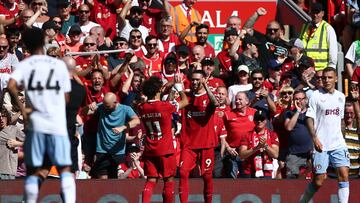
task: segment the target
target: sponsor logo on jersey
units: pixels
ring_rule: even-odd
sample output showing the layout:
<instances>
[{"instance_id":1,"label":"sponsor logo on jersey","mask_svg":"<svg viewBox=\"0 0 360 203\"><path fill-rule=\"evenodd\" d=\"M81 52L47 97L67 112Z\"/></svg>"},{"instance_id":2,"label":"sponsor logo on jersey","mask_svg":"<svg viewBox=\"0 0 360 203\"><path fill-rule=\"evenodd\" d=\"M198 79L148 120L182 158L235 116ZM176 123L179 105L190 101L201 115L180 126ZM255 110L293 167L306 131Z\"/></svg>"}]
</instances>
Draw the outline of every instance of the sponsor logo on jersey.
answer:
<instances>
[{"instance_id":1,"label":"sponsor logo on jersey","mask_svg":"<svg viewBox=\"0 0 360 203\"><path fill-rule=\"evenodd\" d=\"M339 116L340 114L340 109L338 108L334 109L326 109L325 111L325 115L334 115Z\"/></svg>"}]
</instances>

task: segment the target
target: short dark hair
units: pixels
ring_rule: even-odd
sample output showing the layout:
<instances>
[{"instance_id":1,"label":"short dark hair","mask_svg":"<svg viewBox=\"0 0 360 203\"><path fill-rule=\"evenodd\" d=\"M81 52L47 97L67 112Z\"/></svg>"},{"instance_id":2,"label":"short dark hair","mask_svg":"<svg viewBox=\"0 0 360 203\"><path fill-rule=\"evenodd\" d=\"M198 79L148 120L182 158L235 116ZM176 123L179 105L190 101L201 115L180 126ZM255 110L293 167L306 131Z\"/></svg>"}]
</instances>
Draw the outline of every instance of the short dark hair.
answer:
<instances>
[{"instance_id":1,"label":"short dark hair","mask_svg":"<svg viewBox=\"0 0 360 203\"><path fill-rule=\"evenodd\" d=\"M201 29L205 28L205 30L206 28L209 33L209 26L205 24L201 24L197 26L195 30L196 30L196 33Z\"/></svg>"},{"instance_id":2,"label":"short dark hair","mask_svg":"<svg viewBox=\"0 0 360 203\"><path fill-rule=\"evenodd\" d=\"M150 40L156 39L157 41L157 37L153 35L148 35L145 40L146 45Z\"/></svg>"},{"instance_id":3,"label":"short dark hair","mask_svg":"<svg viewBox=\"0 0 360 203\"><path fill-rule=\"evenodd\" d=\"M252 71L251 74L251 78L252 78L254 74L258 74L259 73L263 75L264 77L264 74L262 70L260 69L256 69Z\"/></svg>"},{"instance_id":4,"label":"short dark hair","mask_svg":"<svg viewBox=\"0 0 360 203\"><path fill-rule=\"evenodd\" d=\"M98 69L93 69L91 72L91 76L92 78L93 74L97 72L101 74L104 79L104 75L102 71Z\"/></svg>"},{"instance_id":5,"label":"short dark hair","mask_svg":"<svg viewBox=\"0 0 360 203\"><path fill-rule=\"evenodd\" d=\"M334 72L337 77L337 72L335 68L331 67L325 67L327 68L323 69L323 74L326 72Z\"/></svg>"},{"instance_id":6,"label":"short dark hair","mask_svg":"<svg viewBox=\"0 0 360 203\"><path fill-rule=\"evenodd\" d=\"M300 89L296 90L295 90L293 94L293 95L300 94L301 93L305 95L305 98L306 96L307 98L306 93L304 90Z\"/></svg>"},{"instance_id":7,"label":"short dark hair","mask_svg":"<svg viewBox=\"0 0 360 203\"><path fill-rule=\"evenodd\" d=\"M37 50L44 47L45 43L44 38L45 40L45 35L43 30L35 27L30 28L26 29L25 29L22 34L22 40L29 51L32 54Z\"/></svg>"},{"instance_id":8,"label":"short dark hair","mask_svg":"<svg viewBox=\"0 0 360 203\"><path fill-rule=\"evenodd\" d=\"M200 74L205 78L206 77L206 73L202 70L194 70L191 75L196 74Z\"/></svg>"},{"instance_id":9,"label":"short dark hair","mask_svg":"<svg viewBox=\"0 0 360 203\"><path fill-rule=\"evenodd\" d=\"M149 79L145 80L142 86L142 93L146 96L148 100L150 99L154 99L156 95L161 89L163 85L163 83L161 79L159 77L155 76L151 76Z\"/></svg>"}]
</instances>

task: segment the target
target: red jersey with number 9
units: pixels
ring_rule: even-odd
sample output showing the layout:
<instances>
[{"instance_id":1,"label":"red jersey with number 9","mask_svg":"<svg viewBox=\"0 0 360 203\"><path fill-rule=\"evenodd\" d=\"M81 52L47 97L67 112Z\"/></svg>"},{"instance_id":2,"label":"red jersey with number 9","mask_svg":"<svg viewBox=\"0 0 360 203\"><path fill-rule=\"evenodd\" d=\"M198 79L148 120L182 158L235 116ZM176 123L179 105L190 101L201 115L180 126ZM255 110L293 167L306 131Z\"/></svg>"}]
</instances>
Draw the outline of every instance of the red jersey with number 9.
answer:
<instances>
[{"instance_id":1,"label":"red jersey with number 9","mask_svg":"<svg viewBox=\"0 0 360 203\"><path fill-rule=\"evenodd\" d=\"M140 104L138 109L140 117L145 125L146 131L146 138L144 153L145 156L161 156L169 154L175 153L174 142L175 140L173 136L172 129L172 113L176 112L177 108L176 104L173 104L168 101L150 100L146 103Z\"/></svg>"}]
</instances>

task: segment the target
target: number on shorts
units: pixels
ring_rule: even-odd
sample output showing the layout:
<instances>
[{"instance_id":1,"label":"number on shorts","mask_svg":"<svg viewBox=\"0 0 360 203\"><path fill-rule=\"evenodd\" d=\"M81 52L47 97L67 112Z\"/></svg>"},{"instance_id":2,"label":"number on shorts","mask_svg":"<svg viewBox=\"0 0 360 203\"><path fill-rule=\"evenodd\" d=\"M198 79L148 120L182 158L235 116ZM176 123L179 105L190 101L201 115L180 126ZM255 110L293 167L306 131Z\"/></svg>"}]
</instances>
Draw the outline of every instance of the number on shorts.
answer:
<instances>
[{"instance_id":1,"label":"number on shorts","mask_svg":"<svg viewBox=\"0 0 360 203\"><path fill-rule=\"evenodd\" d=\"M207 159L205 160L206 168L210 167L211 163L212 163L211 159Z\"/></svg>"},{"instance_id":2,"label":"number on shorts","mask_svg":"<svg viewBox=\"0 0 360 203\"><path fill-rule=\"evenodd\" d=\"M149 122L145 122L146 128L147 126L147 130L149 133L150 139L153 140L160 140L162 137L162 133L160 123L161 122L157 121L152 122L148 121Z\"/></svg>"}]
</instances>

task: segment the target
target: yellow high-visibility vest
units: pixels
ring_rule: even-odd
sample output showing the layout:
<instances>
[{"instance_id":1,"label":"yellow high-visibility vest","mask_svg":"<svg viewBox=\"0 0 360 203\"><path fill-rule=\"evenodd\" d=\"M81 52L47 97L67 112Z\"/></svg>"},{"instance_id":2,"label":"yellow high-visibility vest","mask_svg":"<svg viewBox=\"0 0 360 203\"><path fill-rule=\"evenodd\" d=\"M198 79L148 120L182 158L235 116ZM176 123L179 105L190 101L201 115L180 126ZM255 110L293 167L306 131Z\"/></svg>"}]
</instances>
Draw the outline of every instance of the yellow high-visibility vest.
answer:
<instances>
[{"instance_id":1,"label":"yellow high-visibility vest","mask_svg":"<svg viewBox=\"0 0 360 203\"><path fill-rule=\"evenodd\" d=\"M180 4L175 7L174 8L171 13L172 13L173 25L174 31L179 37L181 33L191 22L188 22L188 20L181 7L183 5L181 4ZM200 14L196 9L192 8L191 9L191 21L195 21L201 23L202 18ZM193 27L189 32L185 39L190 42L196 42L197 40L195 34L195 27Z\"/></svg>"},{"instance_id":2,"label":"yellow high-visibility vest","mask_svg":"<svg viewBox=\"0 0 360 203\"><path fill-rule=\"evenodd\" d=\"M306 53L305 54L313 59L315 63L315 70L318 71L318 70L322 70L328 66L329 58L329 45L327 41L327 26L330 26L329 25L326 21L322 20L320 24L313 34L309 37L310 23L308 23L302 27L302 30L300 35L300 39L303 41Z\"/></svg>"}]
</instances>

